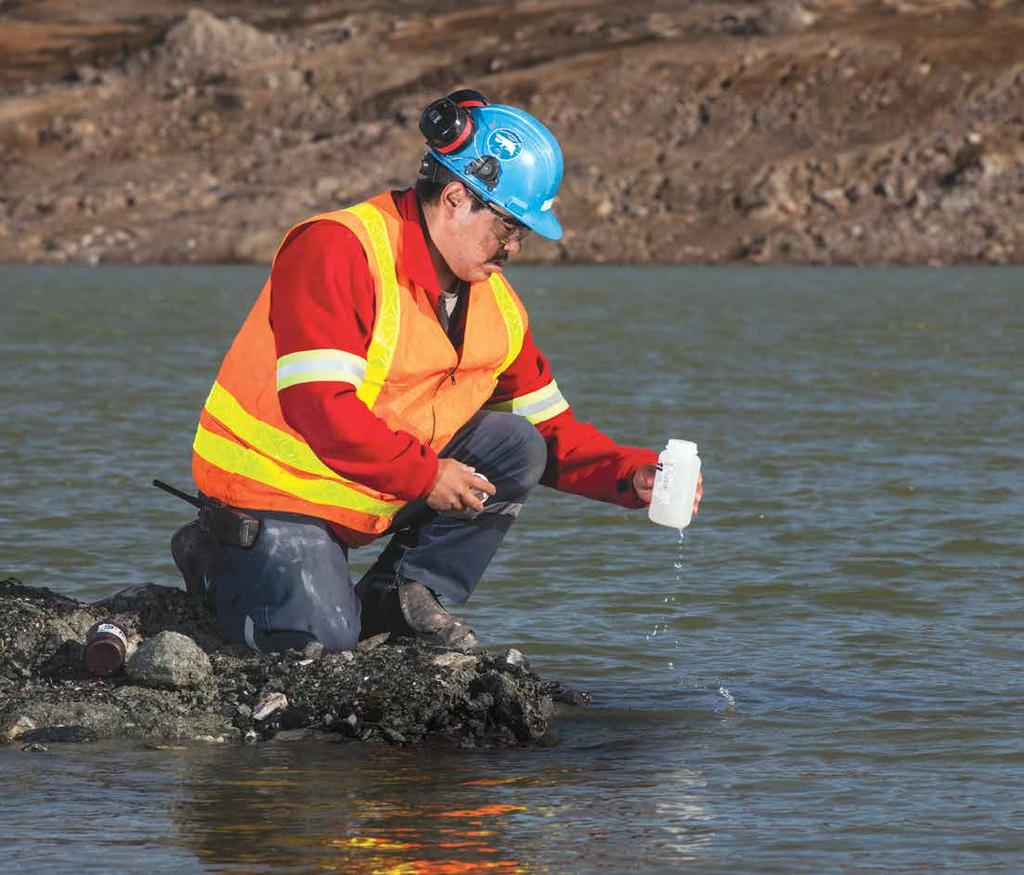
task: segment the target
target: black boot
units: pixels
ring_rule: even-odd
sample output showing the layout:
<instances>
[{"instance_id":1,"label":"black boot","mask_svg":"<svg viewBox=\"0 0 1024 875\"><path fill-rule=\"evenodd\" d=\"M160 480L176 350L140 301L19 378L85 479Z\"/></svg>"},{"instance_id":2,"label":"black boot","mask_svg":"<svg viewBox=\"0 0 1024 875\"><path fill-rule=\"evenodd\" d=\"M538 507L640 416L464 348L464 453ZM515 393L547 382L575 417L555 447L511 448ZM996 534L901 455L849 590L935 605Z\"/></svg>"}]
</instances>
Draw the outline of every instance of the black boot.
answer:
<instances>
[{"instance_id":1,"label":"black boot","mask_svg":"<svg viewBox=\"0 0 1024 875\"><path fill-rule=\"evenodd\" d=\"M390 632L393 638L413 638L416 634L405 620L400 608L398 598L398 584L393 575L388 576L367 574L357 585L356 592L361 602L360 627L360 640L364 640L385 632Z\"/></svg>"}]
</instances>

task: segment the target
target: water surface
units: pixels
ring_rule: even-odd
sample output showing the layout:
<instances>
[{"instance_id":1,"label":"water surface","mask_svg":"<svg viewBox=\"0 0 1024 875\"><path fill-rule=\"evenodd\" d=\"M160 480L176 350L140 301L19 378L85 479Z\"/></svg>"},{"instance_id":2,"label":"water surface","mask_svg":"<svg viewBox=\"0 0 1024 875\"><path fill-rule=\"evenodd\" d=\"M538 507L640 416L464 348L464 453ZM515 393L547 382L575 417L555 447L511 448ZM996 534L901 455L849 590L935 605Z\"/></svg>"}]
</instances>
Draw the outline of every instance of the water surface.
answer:
<instances>
[{"instance_id":1,"label":"water surface","mask_svg":"<svg viewBox=\"0 0 1024 875\"><path fill-rule=\"evenodd\" d=\"M1022 564L1024 269L521 268L511 274L530 310L533 329L574 409L623 442L659 448L669 436L698 441L706 475L706 499L679 555L677 533L648 524L644 515L541 489L532 498L466 613L487 645L521 647L539 671L594 693L594 707L555 721L556 746L538 751L412 751L319 744L157 751L122 745L55 746L45 755L0 749L8 796L0 826L8 866L53 871L621 872L1019 872L1022 854L1024 583ZM187 485L191 434L217 365L265 275L256 268L2 268L4 416L0 501L0 570L87 599L142 581L177 584L166 543L188 509L147 485L152 476ZM357 567L370 563L371 548L354 554Z\"/></svg>"}]
</instances>

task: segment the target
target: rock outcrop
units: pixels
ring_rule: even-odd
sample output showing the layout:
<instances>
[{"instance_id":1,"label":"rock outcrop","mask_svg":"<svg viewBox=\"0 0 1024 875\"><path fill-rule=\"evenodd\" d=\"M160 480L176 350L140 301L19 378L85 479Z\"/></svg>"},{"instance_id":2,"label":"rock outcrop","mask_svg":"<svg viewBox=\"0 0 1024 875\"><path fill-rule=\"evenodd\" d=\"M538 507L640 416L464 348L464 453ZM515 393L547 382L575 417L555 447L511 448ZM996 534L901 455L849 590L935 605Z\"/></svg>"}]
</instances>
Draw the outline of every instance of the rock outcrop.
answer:
<instances>
[{"instance_id":1,"label":"rock outcrop","mask_svg":"<svg viewBox=\"0 0 1024 875\"><path fill-rule=\"evenodd\" d=\"M301 652L261 654L222 644L206 611L181 590L149 584L124 591L97 603L85 604L7 579L0 584L0 741L27 745L106 738L169 739L228 742L325 732L343 739L404 745L431 741L470 747L487 744L528 745L544 743L555 700L577 704L583 698L534 675L518 650L499 655L448 651L407 641L385 642L386 635L362 643L357 651L329 653L315 642ZM132 654L125 673L108 678L93 678L85 672L82 657L87 629L104 616L117 620L127 631Z\"/></svg>"}]
</instances>

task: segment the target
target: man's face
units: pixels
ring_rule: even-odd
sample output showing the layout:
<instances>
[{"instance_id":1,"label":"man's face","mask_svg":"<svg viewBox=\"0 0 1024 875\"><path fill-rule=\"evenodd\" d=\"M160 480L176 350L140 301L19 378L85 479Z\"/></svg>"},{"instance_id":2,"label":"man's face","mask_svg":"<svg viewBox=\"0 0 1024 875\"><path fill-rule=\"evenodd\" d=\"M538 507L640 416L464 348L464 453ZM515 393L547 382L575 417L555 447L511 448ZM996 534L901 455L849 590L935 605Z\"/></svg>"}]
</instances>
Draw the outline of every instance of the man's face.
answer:
<instances>
[{"instance_id":1,"label":"man's face","mask_svg":"<svg viewBox=\"0 0 1024 875\"><path fill-rule=\"evenodd\" d=\"M453 274L461 280L470 283L483 281L496 271L501 271L510 256L518 253L522 247L518 235L509 230L510 217L504 221L490 209L479 206L466 188L458 185L456 195L461 194L446 212L449 219L448 230L441 253Z\"/></svg>"}]
</instances>

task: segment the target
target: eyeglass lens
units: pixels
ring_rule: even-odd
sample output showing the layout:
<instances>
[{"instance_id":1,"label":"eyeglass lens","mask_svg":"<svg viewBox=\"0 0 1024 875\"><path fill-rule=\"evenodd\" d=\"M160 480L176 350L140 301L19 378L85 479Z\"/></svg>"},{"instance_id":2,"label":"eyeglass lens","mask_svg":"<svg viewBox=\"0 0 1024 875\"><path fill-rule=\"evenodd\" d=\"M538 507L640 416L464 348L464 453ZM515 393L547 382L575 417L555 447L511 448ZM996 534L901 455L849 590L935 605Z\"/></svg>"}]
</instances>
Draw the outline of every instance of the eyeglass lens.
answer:
<instances>
[{"instance_id":1,"label":"eyeglass lens","mask_svg":"<svg viewBox=\"0 0 1024 875\"><path fill-rule=\"evenodd\" d=\"M480 197L471 191L470 193L473 198L484 206L494 215L500 220L507 234L505 238L499 238L499 242L503 244L515 239L521 241L531 233L531 229L513 217L503 214L491 204Z\"/></svg>"}]
</instances>

